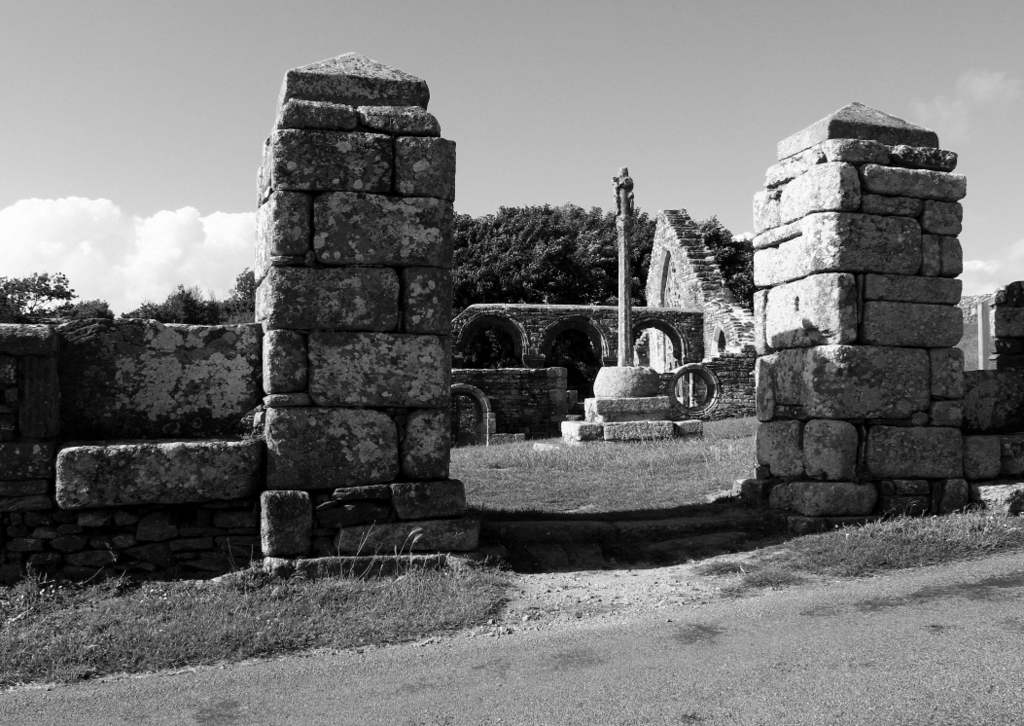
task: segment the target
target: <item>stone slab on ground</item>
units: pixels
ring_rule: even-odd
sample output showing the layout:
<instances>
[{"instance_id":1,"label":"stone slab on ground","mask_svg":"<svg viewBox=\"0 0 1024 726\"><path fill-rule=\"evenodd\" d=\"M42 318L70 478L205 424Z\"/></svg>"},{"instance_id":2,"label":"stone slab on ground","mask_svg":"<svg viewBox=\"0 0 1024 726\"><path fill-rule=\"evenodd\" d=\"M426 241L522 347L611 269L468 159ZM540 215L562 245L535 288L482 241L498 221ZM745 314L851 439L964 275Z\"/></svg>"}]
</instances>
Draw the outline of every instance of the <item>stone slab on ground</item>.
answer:
<instances>
[{"instance_id":1,"label":"stone slab on ground","mask_svg":"<svg viewBox=\"0 0 1024 726\"><path fill-rule=\"evenodd\" d=\"M981 505L987 510L998 513L1020 515L1024 510L1024 481L996 480L983 482L970 482L970 501Z\"/></svg>"},{"instance_id":2,"label":"stone slab on ground","mask_svg":"<svg viewBox=\"0 0 1024 726\"><path fill-rule=\"evenodd\" d=\"M675 427L673 421L641 421L608 422L604 423L603 437L605 441L641 441L667 439L675 438Z\"/></svg>"},{"instance_id":3,"label":"stone slab on ground","mask_svg":"<svg viewBox=\"0 0 1024 726\"><path fill-rule=\"evenodd\" d=\"M672 422L675 428L676 437L689 436L703 436L703 420L693 419L691 420L678 420Z\"/></svg>"},{"instance_id":4,"label":"stone slab on ground","mask_svg":"<svg viewBox=\"0 0 1024 726\"><path fill-rule=\"evenodd\" d=\"M371 577L403 574L411 570L441 569L448 564L447 554L407 555L397 556L333 556L300 558L265 557L262 562L263 570L276 577L288 577L297 576L309 579L348 577Z\"/></svg>"},{"instance_id":5,"label":"stone slab on ground","mask_svg":"<svg viewBox=\"0 0 1024 726\"><path fill-rule=\"evenodd\" d=\"M611 421L624 421L663 420L668 418L672 405L672 399L667 396L643 397L589 398L584 401L585 416L587 421L593 423L603 423Z\"/></svg>"},{"instance_id":6,"label":"stone slab on ground","mask_svg":"<svg viewBox=\"0 0 1024 726\"><path fill-rule=\"evenodd\" d=\"M261 522L261 541L262 553L269 557L305 556L310 551L312 528L312 501L307 491L267 491L262 493L260 500Z\"/></svg>"},{"instance_id":7,"label":"stone slab on ground","mask_svg":"<svg viewBox=\"0 0 1024 726\"><path fill-rule=\"evenodd\" d=\"M258 440L205 440L201 441L105 442L101 444L67 446L58 453L56 467L56 499L62 509L76 509L130 505L198 503L222 499L238 499L255 493L259 485L264 445Z\"/></svg>"},{"instance_id":8,"label":"stone slab on ground","mask_svg":"<svg viewBox=\"0 0 1024 726\"><path fill-rule=\"evenodd\" d=\"M563 421L560 425L561 434L564 441L570 444L577 444L585 442L598 441L603 441L603 424L583 421Z\"/></svg>"},{"instance_id":9,"label":"stone slab on ground","mask_svg":"<svg viewBox=\"0 0 1024 726\"><path fill-rule=\"evenodd\" d=\"M142 438L204 438L234 434L242 418L259 404L262 397L261 372L262 331L259 325L205 326L166 324L144 319L90 319L65 323L56 328L62 345L57 365L61 396L60 409L62 434L68 439L99 440Z\"/></svg>"},{"instance_id":10,"label":"stone slab on ground","mask_svg":"<svg viewBox=\"0 0 1024 726\"><path fill-rule=\"evenodd\" d=\"M398 522L357 527L346 527L341 529L336 540L338 554L387 555L426 551L472 551L478 547L481 523L477 519L461 518Z\"/></svg>"}]
</instances>

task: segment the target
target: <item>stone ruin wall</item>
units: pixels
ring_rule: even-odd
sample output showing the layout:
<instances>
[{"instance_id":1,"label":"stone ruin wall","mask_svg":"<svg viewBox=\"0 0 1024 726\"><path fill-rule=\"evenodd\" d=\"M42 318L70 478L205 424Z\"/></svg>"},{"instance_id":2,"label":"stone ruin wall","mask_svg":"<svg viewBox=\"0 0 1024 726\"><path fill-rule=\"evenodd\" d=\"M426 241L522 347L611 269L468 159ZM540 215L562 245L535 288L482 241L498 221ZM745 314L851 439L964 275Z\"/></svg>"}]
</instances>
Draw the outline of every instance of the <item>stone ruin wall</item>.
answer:
<instances>
[{"instance_id":1,"label":"stone ruin wall","mask_svg":"<svg viewBox=\"0 0 1024 726\"><path fill-rule=\"evenodd\" d=\"M464 369L452 369L452 384L463 383L479 388L488 398L495 417L497 434L522 434L527 439L560 437L559 425L568 412L566 384L566 369L561 367L546 368ZM462 416L457 429L461 432L475 432L477 424L475 407L458 396L458 415ZM453 416L456 402L453 398ZM479 443L474 433L474 443Z\"/></svg>"}]
</instances>

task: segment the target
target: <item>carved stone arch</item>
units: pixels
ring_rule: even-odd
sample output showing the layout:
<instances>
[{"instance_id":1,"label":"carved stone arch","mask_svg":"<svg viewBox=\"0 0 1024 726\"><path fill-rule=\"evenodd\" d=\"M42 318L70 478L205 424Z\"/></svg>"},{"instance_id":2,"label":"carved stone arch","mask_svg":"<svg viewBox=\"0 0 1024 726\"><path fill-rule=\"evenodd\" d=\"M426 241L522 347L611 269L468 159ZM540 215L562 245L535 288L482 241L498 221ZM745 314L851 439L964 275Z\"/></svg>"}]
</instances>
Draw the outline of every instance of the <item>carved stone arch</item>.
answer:
<instances>
[{"instance_id":1,"label":"carved stone arch","mask_svg":"<svg viewBox=\"0 0 1024 726\"><path fill-rule=\"evenodd\" d=\"M464 354L466 346L478 335L489 329L498 329L508 333L513 343L514 354L518 361L523 361L524 354L529 354L530 348L529 336L526 330L519 322L505 314L489 311L473 315L461 328L454 342L454 353L460 356Z\"/></svg>"},{"instance_id":2,"label":"carved stone arch","mask_svg":"<svg viewBox=\"0 0 1024 726\"><path fill-rule=\"evenodd\" d=\"M542 333L539 351L545 358L549 357L553 343L560 334L568 330L578 330L586 334L591 343L595 357L601 364L612 356L608 338L603 330L591 319L583 315L573 315L550 324Z\"/></svg>"},{"instance_id":3,"label":"carved stone arch","mask_svg":"<svg viewBox=\"0 0 1024 726\"><path fill-rule=\"evenodd\" d=\"M492 434L496 431L496 417L492 410L488 396L480 388L464 383L455 383L450 386L452 401L458 396L464 396L470 398L473 402L478 445L488 445Z\"/></svg>"},{"instance_id":4,"label":"carved stone arch","mask_svg":"<svg viewBox=\"0 0 1024 726\"><path fill-rule=\"evenodd\" d=\"M657 286L654 292L653 300L649 299L647 305L654 307L666 307L666 293L672 267L672 255L670 250L666 247L662 247L656 251L656 259L651 263L649 277L657 281Z\"/></svg>"},{"instance_id":5,"label":"carved stone arch","mask_svg":"<svg viewBox=\"0 0 1024 726\"><path fill-rule=\"evenodd\" d=\"M674 407L682 410L687 418L706 417L717 406L721 389L719 380L712 370L699 363L690 363L682 366L674 370L669 390L669 394L673 401ZM705 388L705 396L703 401L696 405L688 395L681 400L676 392L680 379L693 378L699 380Z\"/></svg>"},{"instance_id":6,"label":"carved stone arch","mask_svg":"<svg viewBox=\"0 0 1024 726\"><path fill-rule=\"evenodd\" d=\"M676 328L667 322L654 317L644 317L634 321L632 336L634 346L644 330L655 329L664 334L669 340L672 346L673 357L676 362L673 368L685 362L687 353L684 338Z\"/></svg>"},{"instance_id":7,"label":"carved stone arch","mask_svg":"<svg viewBox=\"0 0 1024 726\"><path fill-rule=\"evenodd\" d=\"M727 352L729 345L729 340L724 329L721 325L716 325L714 331L712 338L712 357Z\"/></svg>"}]
</instances>

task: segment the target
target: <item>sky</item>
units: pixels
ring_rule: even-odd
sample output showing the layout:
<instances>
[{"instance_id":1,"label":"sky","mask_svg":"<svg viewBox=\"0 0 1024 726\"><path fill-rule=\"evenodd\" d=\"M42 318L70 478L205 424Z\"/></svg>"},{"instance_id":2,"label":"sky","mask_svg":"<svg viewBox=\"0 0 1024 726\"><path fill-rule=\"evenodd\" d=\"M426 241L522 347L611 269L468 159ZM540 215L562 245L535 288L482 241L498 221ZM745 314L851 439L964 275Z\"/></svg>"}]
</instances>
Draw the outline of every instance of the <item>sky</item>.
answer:
<instances>
[{"instance_id":1,"label":"sky","mask_svg":"<svg viewBox=\"0 0 1024 726\"><path fill-rule=\"evenodd\" d=\"M636 204L645 211L684 208L697 220L716 216L736 234L752 231L751 203L780 140L855 100L938 131L941 147L957 151L969 184L964 206L964 295L987 292L1024 276L1024 2L774 0L770 2L528 1L317 1L48 2L6 3L0 25L0 94L5 112L0 127L0 277L63 271L81 299L106 299L117 313L163 298L178 284L196 285L222 298L253 259L256 172L263 140L273 126L277 95L285 70L353 50L426 80L443 136L457 142L456 211L477 216L528 203L612 207L611 177L625 165L634 179Z\"/></svg>"}]
</instances>

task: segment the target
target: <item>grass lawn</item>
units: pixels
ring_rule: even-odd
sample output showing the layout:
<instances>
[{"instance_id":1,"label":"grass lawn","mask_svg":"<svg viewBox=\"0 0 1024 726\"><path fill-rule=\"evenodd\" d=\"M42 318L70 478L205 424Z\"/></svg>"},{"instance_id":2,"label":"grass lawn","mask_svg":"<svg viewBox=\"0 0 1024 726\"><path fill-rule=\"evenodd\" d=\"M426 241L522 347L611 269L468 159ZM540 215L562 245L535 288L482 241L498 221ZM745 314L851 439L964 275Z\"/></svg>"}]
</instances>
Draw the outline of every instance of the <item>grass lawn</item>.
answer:
<instances>
[{"instance_id":1,"label":"grass lawn","mask_svg":"<svg viewBox=\"0 0 1024 726\"><path fill-rule=\"evenodd\" d=\"M633 443L594 443L535 451L533 441L484 447L475 446L452 449L451 476L464 482L470 507L483 513L563 513L580 514L667 509L703 501L706 494L732 487L734 480L753 476L755 418L743 418L705 423L705 437ZM561 444L559 438L540 443Z\"/></svg>"}]
</instances>

